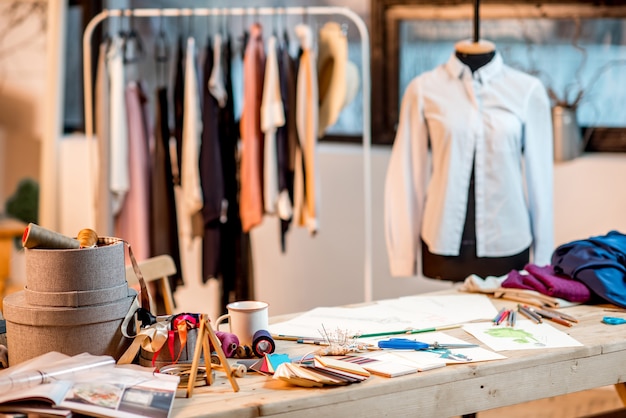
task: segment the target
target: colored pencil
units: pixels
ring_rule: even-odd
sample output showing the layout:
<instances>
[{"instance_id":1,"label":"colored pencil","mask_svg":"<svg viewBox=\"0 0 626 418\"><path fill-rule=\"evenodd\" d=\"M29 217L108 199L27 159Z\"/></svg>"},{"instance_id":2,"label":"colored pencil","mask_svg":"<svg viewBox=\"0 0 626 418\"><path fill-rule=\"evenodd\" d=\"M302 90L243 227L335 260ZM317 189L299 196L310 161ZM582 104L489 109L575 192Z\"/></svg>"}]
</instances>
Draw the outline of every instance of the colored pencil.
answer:
<instances>
[{"instance_id":1,"label":"colored pencil","mask_svg":"<svg viewBox=\"0 0 626 418\"><path fill-rule=\"evenodd\" d=\"M419 329L411 329L395 331L391 331L376 333L357 335L353 336L353 338L366 338L383 336L403 334L414 334L430 332L446 330L457 328L461 328L462 324L456 324L444 326L427 328Z\"/></svg>"}]
</instances>

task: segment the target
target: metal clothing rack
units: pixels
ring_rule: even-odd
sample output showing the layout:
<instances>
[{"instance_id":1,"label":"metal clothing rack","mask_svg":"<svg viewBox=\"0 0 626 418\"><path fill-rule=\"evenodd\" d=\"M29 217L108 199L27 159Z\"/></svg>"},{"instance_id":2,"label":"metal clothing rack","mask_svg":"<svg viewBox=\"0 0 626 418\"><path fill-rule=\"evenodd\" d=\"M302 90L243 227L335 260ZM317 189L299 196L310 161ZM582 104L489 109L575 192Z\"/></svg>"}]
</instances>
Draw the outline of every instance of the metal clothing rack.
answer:
<instances>
[{"instance_id":1,"label":"metal clothing rack","mask_svg":"<svg viewBox=\"0 0 626 418\"><path fill-rule=\"evenodd\" d=\"M94 134L93 119L92 60L91 41L94 29L103 21L110 17L167 17L190 16L221 16L228 15L232 16L285 15L300 15L304 16L319 15L331 16L336 15L344 16L352 21L358 29L361 41L362 66L361 64L363 128L362 138L363 152L364 200L364 216L365 220L364 229L365 240L364 259L364 302L372 301L373 295L372 266L372 244L371 149L371 82L370 59L370 43L368 29L362 18L350 9L343 7L275 7L246 8L168 8L158 9L152 8L130 9L105 9L91 19L85 29L83 37L83 74L84 84L85 134L87 139L91 140Z\"/></svg>"}]
</instances>

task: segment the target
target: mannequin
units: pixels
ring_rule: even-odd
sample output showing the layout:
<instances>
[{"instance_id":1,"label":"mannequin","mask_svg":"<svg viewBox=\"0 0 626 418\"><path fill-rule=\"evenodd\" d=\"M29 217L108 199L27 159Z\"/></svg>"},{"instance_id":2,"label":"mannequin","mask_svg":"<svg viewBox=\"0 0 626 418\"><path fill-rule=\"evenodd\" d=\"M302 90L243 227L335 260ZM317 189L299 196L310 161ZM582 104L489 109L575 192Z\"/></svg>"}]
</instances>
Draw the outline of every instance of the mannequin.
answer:
<instances>
[{"instance_id":1,"label":"mannequin","mask_svg":"<svg viewBox=\"0 0 626 418\"><path fill-rule=\"evenodd\" d=\"M455 44L455 55L465 64L469 66L472 72L474 72L492 60L495 55L495 44L489 41L484 40L472 41L474 42L466 41L460 41Z\"/></svg>"},{"instance_id":2,"label":"mannequin","mask_svg":"<svg viewBox=\"0 0 626 418\"><path fill-rule=\"evenodd\" d=\"M492 276L500 276L506 274L512 269L521 270L529 262L530 252L528 248L514 255L505 257L498 257L480 258L476 256L475 207L474 192L474 173L472 169L469 189L466 216L459 256L446 256L434 254L430 252L425 242L421 241L422 255L422 273L425 277L453 281L462 281L470 274L475 274L481 277ZM473 73L488 63L494 58L496 51L494 43L485 40L469 41L459 41L455 46L455 54L458 59L470 68Z\"/></svg>"},{"instance_id":3,"label":"mannequin","mask_svg":"<svg viewBox=\"0 0 626 418\"><path fill-rule=\"evenodd\" d=\"M461 281L471 274L485 276L502 276L513 270L521 270L529 262L532 250L533 262L541 265L548 264L553 247L552 200L552 132L549 101L545 89L539 80L505 65L492 42L479 39L476 29L473 40L457 42L452 58L445 64L418 76L408 85L403 98L398 129L388 169L385 190L385 230L392 277L414 275L420 266L424 277L455 281ZM421 267L415 254L421 252Z\"/></svg>"}]
</instances>

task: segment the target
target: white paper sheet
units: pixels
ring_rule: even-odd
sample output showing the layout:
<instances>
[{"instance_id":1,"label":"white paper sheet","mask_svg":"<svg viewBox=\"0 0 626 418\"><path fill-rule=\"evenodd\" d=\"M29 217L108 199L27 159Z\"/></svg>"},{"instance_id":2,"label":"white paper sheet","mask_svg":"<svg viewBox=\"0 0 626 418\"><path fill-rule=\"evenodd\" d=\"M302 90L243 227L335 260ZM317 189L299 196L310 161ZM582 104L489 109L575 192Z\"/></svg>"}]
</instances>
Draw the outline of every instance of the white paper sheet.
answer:
<instances>
[{"instance_id":1,"label":"white paper sheet","mask_svg":"<svg viewBox=\"0 0 626 418\"><path fill-rule=\"evenodd\" d=\"M352 335L394 331L398 330L427 328L467 322L482 319L491 320L498 312L486 295L461 294L460 295L422 296L415 296L384 300L357 307L323 307L315 308L290 320L270 325L270 332L275 335L297 336L311 338L325 337L324 332L331 333L339 330Z\"/></svg>"},{"instance_id":2,"label":"white paper sheet","mask_svg":"<svg viewBox=\"0 0 626 418\"><path fill-rule=\"evenodd\" d=\"M498 351L528 349L539 349L569 347L581 346L582 344L567 334L546 323L537 324L529 320L518 320L514 328L509 327L503 324L497 326L492 323L480 323L466 324L463 329L488 346L492 349Z\"/></svg>"}]
</instances>

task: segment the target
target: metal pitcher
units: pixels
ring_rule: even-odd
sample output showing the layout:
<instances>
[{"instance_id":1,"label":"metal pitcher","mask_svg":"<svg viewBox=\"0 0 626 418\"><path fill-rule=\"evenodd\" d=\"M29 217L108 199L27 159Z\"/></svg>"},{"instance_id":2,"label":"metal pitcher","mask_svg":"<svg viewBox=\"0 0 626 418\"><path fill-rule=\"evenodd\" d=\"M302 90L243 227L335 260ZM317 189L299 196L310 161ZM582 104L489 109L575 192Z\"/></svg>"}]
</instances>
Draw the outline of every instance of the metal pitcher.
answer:
<instances>
[{"instance_id":1,"label":"metal pitcher","mask_svg":"<svg viewBox=\"0 0 626 418\"><path fill-rule=\"evenodd\" d=\"M556 105L552 107L553 134L554 146L554 160L558 162L571 160L581 155L583 151L583 143L581 130L578 124L575 107L569 107Z\"/></svg>"}]
</instances>

